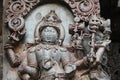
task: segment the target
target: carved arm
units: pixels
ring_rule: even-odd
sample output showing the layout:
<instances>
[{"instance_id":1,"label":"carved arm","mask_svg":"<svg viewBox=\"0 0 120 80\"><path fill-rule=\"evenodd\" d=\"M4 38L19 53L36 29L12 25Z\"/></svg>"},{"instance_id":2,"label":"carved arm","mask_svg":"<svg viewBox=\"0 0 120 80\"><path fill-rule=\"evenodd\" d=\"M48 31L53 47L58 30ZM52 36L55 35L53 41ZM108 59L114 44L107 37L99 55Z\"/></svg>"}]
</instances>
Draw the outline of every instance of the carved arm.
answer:
<instances>
[{"instance_id":1,"label":"carved arm","mask_svg":"<svg viewBox=\"0 0 120 80\"><path fill-rule=\"evenodd\" d=\"M23 79L32 78L33 79L37 78L38 72L37 67L37 63L36 56L35 52L31 52L27 53L27 57L26 55L27 60L25 61L27 61L27 65L23 64L25 63L22 64L23 66L19 68L19 71L22 76ZM29 77L28 78L28 76L29 76Z\"/></svg>"},{"instance_id":2,"label":"carved arm","mask_svg":"<svg viewBox=\"0 0 120 80\"><path fill-rule=\"evenodd\" d=\"M14 52L12 44L8 43L5 45L6 56L7 56L11 66L14 67L20 66L19 65L21 62L20 58L18 54L14 54L16 53Z\"/></svg>"},{"instance_id":3,"label":"carved arm","mask_svg":"<svg viewBox=\"0 0 120 80\"><path fill-rule=\"evenodd\" d=\"M102 42L103 43L99 45L95 45L100 47L99 48L96 53L96 62L101 63L101 60L104 53L106 47L110 44L111 40L106 40Z\"/></svg>"},{"instance_id":4,"label":"carved arm","mask_svg":"<svg viewBox=\"0 0 120 80\"><path fill-rule=\"evenodd\" d=\"M88 58L89 57L83 57L83 59L77 60L74 64L78 67L82 69L90 67L89 66L89 62L90 62Z\"/></svg>"},{"instance_id":5,"label":"carved arm","mask_svg":"<svg viewBox=\"0 0 120 80\"><path fill-rule=\"evenodd\" d=\"M9 30L8 34L9 32L8 37L8 43L6 43L5 48L6 53L7 57L9 60L11 66L13 67L17 67L21 62L20 55L16 54L14 50L14 49L18 43L22 40L26 32L25 27L24 21L23 17L19 16L18 17L14 17L10 19L8 23Z\"/></svg>"},{"instance_id":6,"label":"carved arm","mask_svg":"<svg viewBox=\"0 0 120 80\"><path fill-rule=\"evenodd\" d=\"M74 71L75 69L76 71L76 66L70 62L70 56L68 51L66 50L68 49L63 48L61 49L61 53L62 59L61 57L63 65L63 66L65 70L66 73L68 74Z\"/></svg>"}]
</instances>

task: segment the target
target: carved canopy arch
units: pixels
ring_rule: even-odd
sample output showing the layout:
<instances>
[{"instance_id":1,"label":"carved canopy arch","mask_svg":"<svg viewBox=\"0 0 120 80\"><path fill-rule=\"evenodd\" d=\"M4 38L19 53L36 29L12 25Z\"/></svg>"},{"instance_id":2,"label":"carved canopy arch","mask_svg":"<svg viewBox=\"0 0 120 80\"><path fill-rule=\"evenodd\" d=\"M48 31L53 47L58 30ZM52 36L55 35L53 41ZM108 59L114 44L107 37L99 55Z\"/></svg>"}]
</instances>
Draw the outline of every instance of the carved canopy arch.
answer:
<instances>
[{"instance_id":1,"label":"carved canopy arch","mask_svg":"<svg viewBox=\"0 0 120 80\"><path fill-rule=\"evenodd\" d=\"M89 15L95 14L99 15L100 11L100 9L99 0L64 0L64 2L68 4L71 8L71 10L72 10L75 17L78 17L82 20L88 21L89 19ZM27 15L27 13L31 11L33 8L33 7L42 2L42 0L14 0L16 1L12 0L9 0L8 3L8 7L6 9L6 17L5 19L7 23L11 18L15 16L19 16L23 17L23 16ZM61 1L63 0L58 0Z\"/></svg>"},{"instance_id":2,"label":"carved canopy arch","mask_svg":"<svg viewBox=\"0 0 120 80\"><path fill-rule=\"evenodd\" d=\"M24 16L25 16L38 4L42 2L42 0L9 0L8 3L8 7L6 8L5 21L6 22L10 23L8 25L11 30L10 34L9 35L9 39L11 39L16 42L16 41L20 41L25 33L25 29ZM72 12L73 12L75 20L74 18L75 23L76 21L79 22L80 20L87 21L89 20L90 16L94 14L99 15L100 11L99 0L64 0L64 2L68 4L70 7ZM18 34L18 36L15 35ZM59 0L61 1L63 0ZM18 28L20 29L17 29Z\"/></svg>"}]
</instances>

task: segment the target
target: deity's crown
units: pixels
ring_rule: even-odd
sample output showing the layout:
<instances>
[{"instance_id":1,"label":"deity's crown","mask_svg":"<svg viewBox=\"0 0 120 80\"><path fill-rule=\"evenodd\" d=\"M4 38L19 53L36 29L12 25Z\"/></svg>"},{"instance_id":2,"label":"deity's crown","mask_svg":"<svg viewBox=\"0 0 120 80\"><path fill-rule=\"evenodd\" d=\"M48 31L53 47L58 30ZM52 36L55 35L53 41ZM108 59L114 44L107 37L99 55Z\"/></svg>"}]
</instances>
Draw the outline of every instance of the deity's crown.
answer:
<instances>
[{"instance_id":1,"label":"deity's crown","mask_svg":"<svg viewBox=\"0 0 120 80\"><path fill-rule=\"evenodd\" d=\"M51 10L44 18L44 19L46 22L55 23L61 23L61 20L60 19L55 12L55 10Z\"/></svg>"}]
</instances>

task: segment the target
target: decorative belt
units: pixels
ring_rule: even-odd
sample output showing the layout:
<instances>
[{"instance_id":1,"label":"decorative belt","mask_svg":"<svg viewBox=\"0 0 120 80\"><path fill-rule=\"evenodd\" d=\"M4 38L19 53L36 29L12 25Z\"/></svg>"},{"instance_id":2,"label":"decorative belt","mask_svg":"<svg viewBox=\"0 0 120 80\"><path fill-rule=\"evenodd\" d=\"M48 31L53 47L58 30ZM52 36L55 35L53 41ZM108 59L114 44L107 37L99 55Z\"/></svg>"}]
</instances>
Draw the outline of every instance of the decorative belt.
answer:
<instances>
[{"instance_id":1,"label":"decorative belt","mask_svg":"<svg viewBox=\"0 0 120 80\"><path fill-rule=\"evenodd\" d=\"M63 73L57 73L55 74L50 74L42 76L41 76L40 80L43 80L47 77L53 78L54 79L59 78L57 79L62 78L66 78L65 74Z\"/></svg>"}]
</instances>

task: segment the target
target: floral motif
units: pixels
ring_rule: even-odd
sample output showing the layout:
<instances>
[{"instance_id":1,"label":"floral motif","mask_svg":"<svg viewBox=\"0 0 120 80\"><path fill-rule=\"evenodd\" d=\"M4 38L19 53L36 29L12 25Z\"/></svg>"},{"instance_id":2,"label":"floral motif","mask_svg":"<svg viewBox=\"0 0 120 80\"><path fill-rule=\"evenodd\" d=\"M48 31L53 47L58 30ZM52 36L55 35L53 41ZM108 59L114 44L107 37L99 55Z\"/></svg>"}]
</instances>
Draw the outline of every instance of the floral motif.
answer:
<instances>
[{"instance_id":1,"label":"floral motif","mask_svg":"<svg viewBox=\"0 0 120 80\"><path fill-rule=\"evenodd\" d=\"M66 0L66 1L70 6L71 7L73 12L75 16L80 18L80 20L87 21L88 21L91 15L94 14L99 15L100 11L99 0Z\"/></svg>"},{"instance_id":2,"label":"floral motif","mask_svg":"<svg viewBox=\"0 0 120 80\"><path fill-rule=\"evenodd\" d=\"M13 1L15 0L9 0L7 9L6 10L6 19L5 17L7 23L12 17L17 16L23 16L27 14L33 7L34 6L38 3L39 3L39 0L19 0Z\"/></svg>"}]
</instances>

